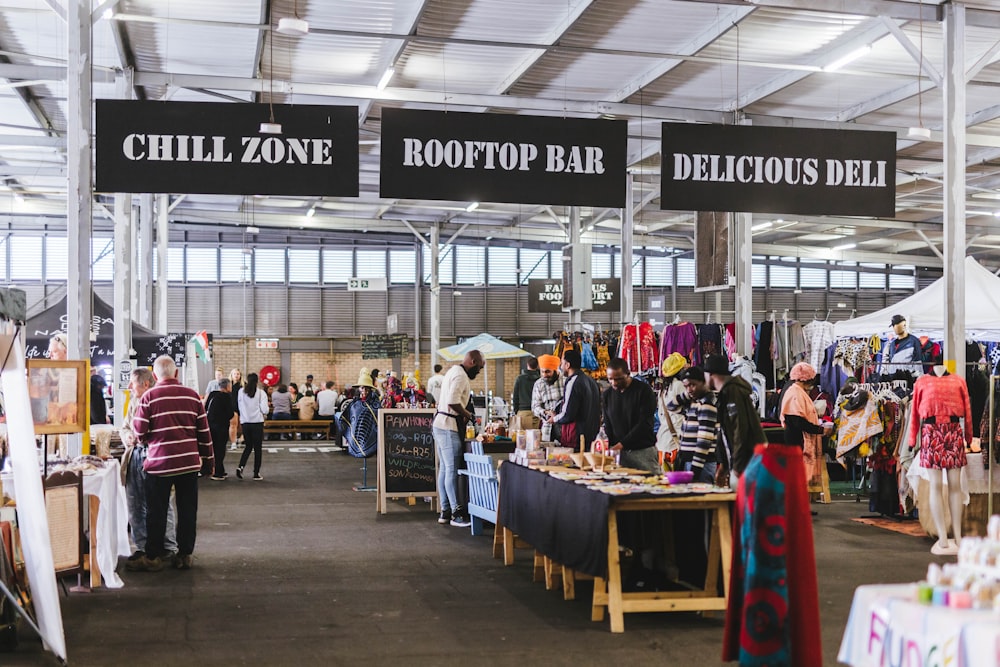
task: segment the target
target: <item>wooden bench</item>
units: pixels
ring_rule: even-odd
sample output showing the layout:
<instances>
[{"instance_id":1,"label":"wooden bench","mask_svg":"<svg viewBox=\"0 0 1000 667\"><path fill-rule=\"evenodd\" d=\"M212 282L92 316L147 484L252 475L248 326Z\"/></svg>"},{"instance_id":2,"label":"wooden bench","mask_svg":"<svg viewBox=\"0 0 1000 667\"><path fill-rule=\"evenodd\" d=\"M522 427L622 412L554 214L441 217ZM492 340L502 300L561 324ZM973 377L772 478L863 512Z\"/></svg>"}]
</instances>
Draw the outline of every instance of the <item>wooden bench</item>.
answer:
<instances>
[{"instance_id":1,"label":"wooden bench","mask_svg":"<svg viewBox=\"0 0 1000 667\"><path fill-rule=\"evenodd\" d=\"M499 484L493 462L492 457L486 454L466 453L464 457L467 469L457 471L469 477L469 490L468 511L472 521L471 531L474 536L483 534L483 521L497 524L497 509Z\"/></svg>"},{"instance_id":2,"label":"wooden bench","mask_svg":"<svg viewBox=\"0 0 1000 667\"><path fill-rule=\"evenodd\" d=\"M265 420L263 431L265 435L276 434L289 434L293 435L306 433L323 435L326 439L330 439L330 430L331 422L327 420Z\"/></svg>"}]
</instances>

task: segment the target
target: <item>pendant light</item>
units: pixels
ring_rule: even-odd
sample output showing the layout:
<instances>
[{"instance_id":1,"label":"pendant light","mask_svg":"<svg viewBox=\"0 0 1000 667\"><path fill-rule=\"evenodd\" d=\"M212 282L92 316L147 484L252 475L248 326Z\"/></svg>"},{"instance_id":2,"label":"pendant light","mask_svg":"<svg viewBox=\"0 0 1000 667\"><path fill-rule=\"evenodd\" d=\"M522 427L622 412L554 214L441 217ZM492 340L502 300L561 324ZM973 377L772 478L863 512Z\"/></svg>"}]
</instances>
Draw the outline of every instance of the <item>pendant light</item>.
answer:
<instances>
[{"instance_id":1,"label":"pendant light","mask_svg":"<svg viewBox=\"0 0 1000 667\"><path fill-rule=\"evenodd\" d=\"M308 22L300 18L297 11L297 0L295 0L293 11L293 17L284 17L280 19L276 31L284 35L299 37L308 34L309 30L309 26Z\"/></svg>"}]
</instances>

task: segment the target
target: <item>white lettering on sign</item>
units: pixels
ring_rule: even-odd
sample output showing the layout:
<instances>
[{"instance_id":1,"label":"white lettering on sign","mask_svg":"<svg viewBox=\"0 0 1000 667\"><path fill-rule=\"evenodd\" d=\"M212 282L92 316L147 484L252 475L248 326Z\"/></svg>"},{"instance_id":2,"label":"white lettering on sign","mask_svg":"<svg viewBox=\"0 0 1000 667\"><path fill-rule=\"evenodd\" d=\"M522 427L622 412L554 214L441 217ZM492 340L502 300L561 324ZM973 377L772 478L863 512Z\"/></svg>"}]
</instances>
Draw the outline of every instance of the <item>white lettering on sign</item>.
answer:
<instances>
[{"instance_id":1,"label":"white lettering on sign","mask_svg":"<svg viewBox=\"0 0 1000 667\"><path fill-rule=\"evenodd\" d=\"M528 171L539 156L540 150L536 144L492 141L430 139L426 141L416 138L408 137L403 139L403 166L460 169L474 169L512 171ZM604 153L602 147L548 144L544 146L545 158L545 171L556 173L605 174Z\"/></svg>"},{"instance_id":2,"label":"white lettering on sign","mask_svg":"<svg viewBox=\"0 0 1000 667\"><path fill-rule=\"evenodd\" d=\"M822 162L817 157L786 157L751 155L734 155L673 153L673 181L743 183L802 186L813 186L821 183L828 186L887 188L886 175L887 162L882 160L848 159L827 159Z\"/></svg>"},{"instance_id":3,"label":"white lettering on sign","mask_svg":"<svg viewBox=\"0 0 1000 667\"><path fill-rule=\"evenodd\" d=\"M226 136L151 134L131 133L124 138L122 145L122 155L132 161L189 162L207 162L224 163L233 162L233 153L226 147ZM308 138L247 136L239 138L242 151L239 162L251 164L277 164L332 165L332 138Z\"/></svg>"}]
</instances>

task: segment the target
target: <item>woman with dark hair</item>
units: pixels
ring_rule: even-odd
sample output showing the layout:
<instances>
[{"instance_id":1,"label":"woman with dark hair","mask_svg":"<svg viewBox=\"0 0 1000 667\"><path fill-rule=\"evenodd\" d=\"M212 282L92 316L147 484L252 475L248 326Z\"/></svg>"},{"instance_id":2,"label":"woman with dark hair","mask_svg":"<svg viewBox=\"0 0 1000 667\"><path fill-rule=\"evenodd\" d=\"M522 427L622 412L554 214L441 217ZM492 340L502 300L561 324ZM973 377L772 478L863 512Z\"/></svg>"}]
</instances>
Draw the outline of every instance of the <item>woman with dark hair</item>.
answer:
<instances>
[{"instance_id":1,"label":"woman with dark hair","mask_svg":"<svg viewBox=\"0 0 1000 667\"><path fill-rule=\"evenodd\" d=\"M262 454L263 428L265 419L269 409L267 392L258 387L258 374L251 373L247 375L245 386L239 390L238 398L239 414L243 430L245 445L236 474L238 478L243 479L243 471L252 450L254 456L254 480L262 480L260 473Z\"/></svg>"},{"instance_id":2,"label":"woman with dark hair","mask_svg":"<svg viewBox=\"0 0 1000 667\"><path fill-rule=\"evenodd\" d=\"M229 377L231 384L231 391L230 393L234 415L231 421L229 432L229 440L232 444L232 448L235 450L243 431L240 426L240 421L238 401L239 390L244 386L241 370L234 368L230 371Z\"/></svg>"}]
</instances>

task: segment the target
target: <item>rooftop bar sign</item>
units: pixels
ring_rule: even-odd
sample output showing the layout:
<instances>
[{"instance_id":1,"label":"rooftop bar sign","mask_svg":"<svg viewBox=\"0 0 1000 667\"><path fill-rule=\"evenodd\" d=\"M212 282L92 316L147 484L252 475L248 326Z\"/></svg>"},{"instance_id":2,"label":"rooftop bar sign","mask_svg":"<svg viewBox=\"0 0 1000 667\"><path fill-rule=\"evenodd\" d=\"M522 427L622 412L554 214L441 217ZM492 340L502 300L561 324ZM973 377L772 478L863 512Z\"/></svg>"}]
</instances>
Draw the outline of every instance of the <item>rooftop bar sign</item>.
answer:
<instances>
[{"instance_id":1,"label":"rooftop bar sign","mask_svg":"<svg viewBox=\"0 0 1000 667\"><path fill-rule=\"evenodd\" d=\"M102 192L358 196L358 108L346 106L274 105L274 122L281 126L281 134L261 133L261 124L271 121L271 108L265 104L249 104L102 100L96 101L96 189Z\"/></svg>"},{"instance_id":2,"label":"rooftop bar sign","mask_svg":"<svg viewBox=\"0 0 1000 667\"><path fill-rule=\"evenodd\" d=\"M895 212L895 179L896 135L892 132L829 130L773 127L732 126L662 123L662 176L661 209L679 210L874 216L892 216Z\"/></svg>"},{"instance_id":3,"label":"rooftop bar sign","mask_svg":"<svg viewBox=\"0 0 1000 667\"><path fill-rule=\"evenodd\" d=\"M467 113L383 108L382 116L380 195L387 198L407 198L469 202L493 202L618 207L625 206L625 162L627 142L627 123L621 121L483 113Z\"/></svg>"}]
</instances>

